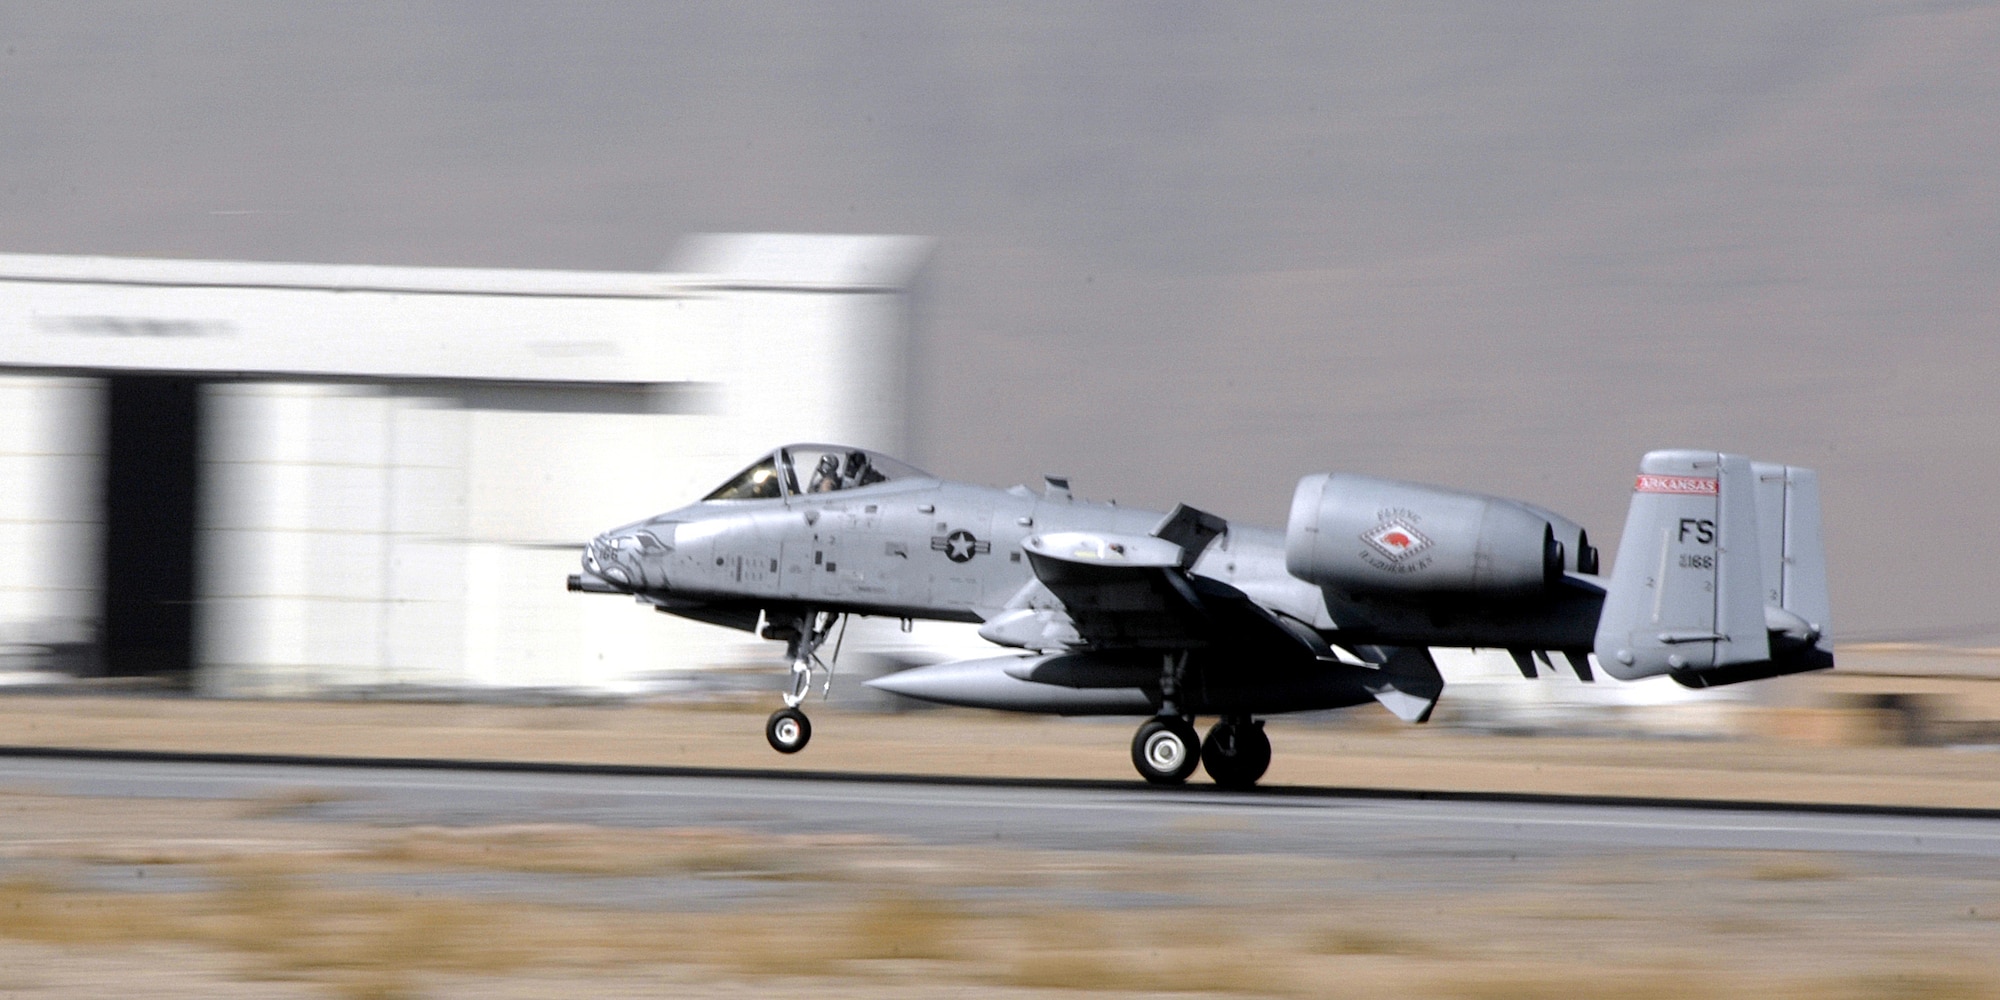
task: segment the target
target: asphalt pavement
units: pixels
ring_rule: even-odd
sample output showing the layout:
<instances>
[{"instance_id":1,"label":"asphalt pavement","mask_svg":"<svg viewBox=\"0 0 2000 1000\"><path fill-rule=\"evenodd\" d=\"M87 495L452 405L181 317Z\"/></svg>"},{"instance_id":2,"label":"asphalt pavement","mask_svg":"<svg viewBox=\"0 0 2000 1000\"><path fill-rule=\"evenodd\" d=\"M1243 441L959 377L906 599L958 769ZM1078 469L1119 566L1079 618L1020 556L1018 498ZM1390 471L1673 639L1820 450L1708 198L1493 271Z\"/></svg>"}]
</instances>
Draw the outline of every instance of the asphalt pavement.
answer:
<instances>
[{"instance_id":1,"label":"asphalt pavement","mask_svg":"<svg viewBox=\"0 0 2000 1000\"><path fill-rule=\"evenodd\" d=\"M943 845L980 844L1054 850L1177 849L1233 853L1434 858L1534 857L1667 849L1830 851L1890 856L2000 858L2000 819L1909 815L1833 815L1804 812L1526 802L1396 800L1333 794L1231 793L1194 786L1177 789L1070 783L993 785L851 780L763 772L686 776L44 758L0 759L0 785L61 794L147 798L251 799L304 788L326 793L305 815L318 820L389 825L587 824L624 827L729 827L784 834L861 834Z\"/></svg>"}]
</instances>

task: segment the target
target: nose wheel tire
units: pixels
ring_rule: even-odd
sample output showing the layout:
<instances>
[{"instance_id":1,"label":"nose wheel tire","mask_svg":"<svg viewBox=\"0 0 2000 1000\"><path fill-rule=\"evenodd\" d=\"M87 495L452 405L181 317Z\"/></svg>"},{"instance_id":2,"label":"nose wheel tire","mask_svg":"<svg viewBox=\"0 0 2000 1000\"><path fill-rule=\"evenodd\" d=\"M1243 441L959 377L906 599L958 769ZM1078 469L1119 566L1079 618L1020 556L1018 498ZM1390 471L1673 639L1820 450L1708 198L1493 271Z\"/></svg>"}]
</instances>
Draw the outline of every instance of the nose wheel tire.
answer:
<instances>
[{"instance_id":1,"label":"nose wheel tire","mask_svg":"<svg viewBox=\"0 0 2000 1000\"><path fill-rule=\"evenodd\" d=\"M1197 767L1200 758L1198 737L1192 725L1183 718L1167 717L1152 719L1140 727L1133 740L1132 757L1136 769L1150 783L1158 785L1178 785L1184 783Z\"/></svg>"},{"instance_id":2,"label":"nose wheel tire","mask_svg":"<svg viewBox=\"0 0 2000 1000\"><path fill-rule=\"evenodd\" d=\"M1254 786L1266 771L1271 759L1271 746L1261 721L1225 721L1213 725L1201 747L1201 763L1217 786L1234 789L1247 789Z\"/></svg>"},{"instance_id":3,"label":"nose wheel tire","mask_svg":"<svg viewBox=\"0 0 2000 1000\"><path fill-rule=\"evenodd\" d=\"M795 708L787 708L774 712L767 721L766 730L767 740L773 749L786 754L796 753L805 747L811 738L811 725L806 715Z\"/></svg>"}]
</instances>

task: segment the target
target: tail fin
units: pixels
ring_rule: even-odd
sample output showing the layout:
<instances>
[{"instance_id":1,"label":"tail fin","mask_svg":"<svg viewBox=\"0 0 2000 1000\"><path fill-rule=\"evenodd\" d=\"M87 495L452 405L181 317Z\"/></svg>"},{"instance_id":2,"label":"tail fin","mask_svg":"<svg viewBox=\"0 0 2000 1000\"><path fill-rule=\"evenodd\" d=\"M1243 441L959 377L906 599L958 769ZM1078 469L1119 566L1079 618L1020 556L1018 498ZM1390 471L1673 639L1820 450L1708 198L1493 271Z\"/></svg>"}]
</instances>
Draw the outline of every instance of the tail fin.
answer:
<instances>
[{"instance_id":1,"label":"tail fin","mask_svg":"<svg viewBox=\"0 0 2000 1000\"><path fill-rule=\"evenodd\" d=\"M1675 449L1645 455L1594 642L1601 665L1614 676L1626 680L1666 673L1690 688L1714 686L1833 667L1824 555L1820 534L1817 476L1812 470L1750 461L1742 456Z\"/></svg>"}]
</instances>

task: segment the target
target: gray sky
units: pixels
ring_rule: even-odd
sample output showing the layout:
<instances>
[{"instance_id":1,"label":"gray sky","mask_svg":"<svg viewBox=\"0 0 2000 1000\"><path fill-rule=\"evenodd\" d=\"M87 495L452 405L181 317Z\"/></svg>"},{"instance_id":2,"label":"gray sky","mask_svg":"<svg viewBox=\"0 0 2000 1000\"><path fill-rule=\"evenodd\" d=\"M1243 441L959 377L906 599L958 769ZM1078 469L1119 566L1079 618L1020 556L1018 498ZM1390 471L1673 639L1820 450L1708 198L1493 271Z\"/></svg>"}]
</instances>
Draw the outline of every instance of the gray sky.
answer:
<instances>
[{"instance_id":1,"label":"gray sky","mask_svg":"<svg viewBox=\"0 0 2000 1000\"><path fill-rule=\"evenodd\" d=\"M943 474L1005 484L1063 470L1084 494L1162 506L1183 499L1236 518L1279 524L1298 474L1341 468L1517 495L1572 514L1613 545L1637 455L1654 446L1718 447L1823 470L1838 635L2000 640L2000 534L1990 527L2000 470L2000 8L1988 3L1210 5L113 4L0 2L0 250L345 262L633 269L657 268L687 231L770 230L919 232L941 241L925 292L911 458Z\"/></svg>"}]
</instances>

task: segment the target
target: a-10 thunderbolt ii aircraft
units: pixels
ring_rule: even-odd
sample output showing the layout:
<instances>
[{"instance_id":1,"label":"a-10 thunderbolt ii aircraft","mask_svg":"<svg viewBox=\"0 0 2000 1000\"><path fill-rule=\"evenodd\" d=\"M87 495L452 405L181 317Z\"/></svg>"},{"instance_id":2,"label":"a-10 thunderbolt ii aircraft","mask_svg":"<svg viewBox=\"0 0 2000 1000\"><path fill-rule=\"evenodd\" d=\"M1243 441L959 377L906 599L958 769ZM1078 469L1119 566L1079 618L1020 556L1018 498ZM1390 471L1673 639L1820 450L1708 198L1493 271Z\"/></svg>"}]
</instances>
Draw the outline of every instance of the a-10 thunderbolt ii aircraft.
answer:
<instances>
[{"instance_id":1,"label":"a-10 thunderbolt ii aircraft","mask_svg":"<svg viewBox=\"0 0 2000 1000\"><path fill-rule=\"evenodd\" d=\"M661 611L786 642L794 683L765 733L775 750L796 753L811 737L801 706L817 673L832 674L819 654L845 615L979 622L981 636L1017 653L913 668L869 681L873 687L932 702L1030 712L1145 716L1132 743L1132 761L1148 782L1180 784L1202 765L1219 785L1247 788L1264 774L1271 752L1259 716L1378 702L1405 721L1427 720L1444 687L1430 647L1507 648L1526 677L1561 660L1584 681L1595 679L1591 660L1620 681L1664 674L1697 689L1833 666L1816 478L1813 471L1709 451L1655 451L1643 457L1612 576L1598 575L1598 553L1579 524L1529 503L1348 473L1308 475L1297 483L1285 531L1241 525L1184 505L1162 513L1079 499L1055 476L1041 493L944 481L868 449L802 443L774 450L695 503L603 534L590 543L570 590L631 595ZM1218 719L1201 741L1192 723L1199 715Z\"/></svg>"}]
</instances>

